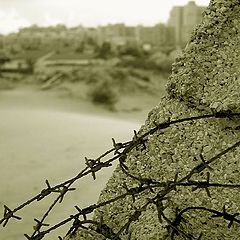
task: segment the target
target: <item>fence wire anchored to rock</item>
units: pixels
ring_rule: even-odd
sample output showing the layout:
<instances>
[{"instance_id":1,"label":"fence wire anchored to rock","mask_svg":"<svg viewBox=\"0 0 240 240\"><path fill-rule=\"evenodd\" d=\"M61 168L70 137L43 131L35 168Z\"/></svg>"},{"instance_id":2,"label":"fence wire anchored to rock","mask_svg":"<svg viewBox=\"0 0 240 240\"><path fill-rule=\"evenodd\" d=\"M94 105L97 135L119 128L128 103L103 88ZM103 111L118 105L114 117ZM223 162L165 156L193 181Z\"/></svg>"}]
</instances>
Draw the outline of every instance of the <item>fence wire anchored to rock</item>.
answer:
<instances>
[{"instance_id":1,"label":"fence wire anchored to rock","mask_svg":"<svg viewBox=\"0 0 240 240\"><path fill-rule=\"evenodd\" d=\"M153 178L146 178L139 175L133 175L126 164L126 158L131 151L137 148L146 149L146 145L150 136L178 124L186 123L206 119L232 119L239 118L240 113L218 113L186 118L164 122L156 125L151 129L139 136L135 131L133 140L125 143L119 143L113 138L113 148L109 150L94 160L86 158L86 168L81 171L78 175L66 181L55 186L51 186L47 179L46 182L46 187L38 194L24 203L12 210L6 206L4 208L4 215L0 222L5 227L9 220L13 218L21 220L20 216L14 214L29 205L33 202L42 200L51 194L58 194L55 200L44 215L41 220L34 219L36 223L34 227L34 231L31 236L25 234L26 239L42 239L44 236L69 222L73 222L71 227L66 235L73 236L80 228L87 229L89 228L99 234L106 238L113 239L121 239L120 235L129 229L130 224L138 220L142 213L146 210L149 205L155 205L159 223L166 221L166 227L172 238L176 235L181 235L188 239L195 239L195 237L187 233L179 227L181 223L186 221L183 216L190 211L202 211L212 215L211 218L224 218L229 229L235 223L240 225L240 218L237 217L239 213L229 213L224 204L221 211L201 206L195 206L187 207L181 210L176 207L176 214L175 219L169 219L164 212L168 207L165 202L169 199L168 194L173 191L177 192L177 189L184 187L191 188L193 192L198 189L202 189L206 191L206 197L211 198L211 188L240 189L240 183L228 183L210 182L210 172L215 170L210 166L216 161L220 161L222 156L224 156L230 152L236 150L240 145L240 140L234 144L220 152L208 160L204 159L203 155L200 153L199 158L202 160L192 168L186 176L179 178L179 173L176 172L173 179L169 179L162 181ZM97 178L97 172L104 168L111 166L112 161L119 161L119 170L135 183L135 187L128 187L123 179L121 186L124 190L122 194L103 202L100 202L83 209L75 205L76 213L59 223L50 227L44 223L46 218L57 203L61 203L64 199L65 194L76 189L71 187L74 183L90 173L95 181ZM116 232L104 222L102 217L99 221L88 219L88 215L94 211L117 201L130 197L133 204L138 200L139 195L147 192L153 196L145 197L145 203L140 207L136 208L124 225ZM196 181L191 177L204 171L207 170L206 175L206 180ZM112 153L113 155L108 160L102 160ZM85 224L95 226L95 230L90 227ZM233 130L238 131L238 126ZM42 229L49 227L46 231ZM200 233L199 237L204 235Z\"/></svg>"}]
</instances>

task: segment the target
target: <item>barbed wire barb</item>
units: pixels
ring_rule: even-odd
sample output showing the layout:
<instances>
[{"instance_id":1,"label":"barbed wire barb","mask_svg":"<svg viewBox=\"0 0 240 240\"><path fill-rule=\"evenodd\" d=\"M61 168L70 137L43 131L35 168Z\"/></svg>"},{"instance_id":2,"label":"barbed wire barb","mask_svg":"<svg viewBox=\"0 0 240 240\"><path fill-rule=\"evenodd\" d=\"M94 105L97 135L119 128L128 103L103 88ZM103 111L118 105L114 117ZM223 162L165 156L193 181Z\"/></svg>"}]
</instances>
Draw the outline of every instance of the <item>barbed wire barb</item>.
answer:
<instances>
[{"instance_id":1,"label":"barbed wire barb","mask_svg":"<svg viewBox=\"0 0 240 240\"><path fill-rule=\"evenodd\" d=\"M191 189L193 190L191 191L196 191L196 190L201 188L206 190L206 192L209 198L211 198L211 195L209 189L210 174L211 173L207 172L207 177L206 181L197 182L195 181L191 181L189 182L194 183L197 185Z\"/></svg>"},{"instance_id":2,"label":"barbed wire barb","mask_svg":"<svg viewBox=\"0 0 240 240\"><path fill-rule=\"evenodd\" d=\"M235 217L240 215L239 213L231 214L226 211L226 208L224 204L223 209L223 211L221 212L219 212L211 216L213 218L223 217L225 220L229 221L228 228L232 228L231 227L233 224L233 222L237 222L240 223L240 220L236 219L237 218Z\"/></svg>"},{"instance_id":3,"label":"barbed wire barb","mask_svg":"<svg viewBox=\"0 0 240 240\"><path fill-rule=\"evenodd\" d=\"M1 225L3 222L3 227L5 227L11 218L14 218L18 220L21 220L22 218L18 216L14 215L14 211L13 211L8 207L5 205L4 206L4 217L0 222Z\"/></svg>"}]
</instances>

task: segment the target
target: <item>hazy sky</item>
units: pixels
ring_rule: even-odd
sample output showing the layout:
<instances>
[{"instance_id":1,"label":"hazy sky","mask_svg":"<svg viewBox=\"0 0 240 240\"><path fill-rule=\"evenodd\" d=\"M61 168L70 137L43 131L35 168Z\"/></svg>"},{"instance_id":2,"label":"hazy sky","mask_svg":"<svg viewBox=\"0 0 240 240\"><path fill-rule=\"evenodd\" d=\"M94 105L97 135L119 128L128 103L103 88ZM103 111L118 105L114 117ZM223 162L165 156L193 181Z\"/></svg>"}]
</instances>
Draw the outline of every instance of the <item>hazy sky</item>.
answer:
<instances>
[{"instance_id":1,"label":"hazy sky","mask_svg":"<svg viewBox=\"0 0 240 240\"><path fill-rule=\"evenodd\" d=\"M78 25L91 26L103 25L109 23L123 22L129 25L135 25L139 24L148 25L153 25L159 22L167 22L170 10L174 6L187 4L188 0L0 0L0 33L7 33L12 31L16 31L19 27L28 26L35 24L42 26L55 25L61 23L65 24L68 26L74 26ZM195 0L197 5L208 5L211 0Z\"/></svg>"}]
</instances>

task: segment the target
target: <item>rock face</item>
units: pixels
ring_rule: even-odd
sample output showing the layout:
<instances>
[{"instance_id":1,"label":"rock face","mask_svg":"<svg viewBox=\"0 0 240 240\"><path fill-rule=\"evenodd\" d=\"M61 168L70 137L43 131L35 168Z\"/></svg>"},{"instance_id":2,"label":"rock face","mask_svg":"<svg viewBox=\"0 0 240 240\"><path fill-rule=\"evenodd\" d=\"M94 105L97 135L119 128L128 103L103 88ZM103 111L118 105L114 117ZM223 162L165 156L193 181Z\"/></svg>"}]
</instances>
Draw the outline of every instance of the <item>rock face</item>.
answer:
<instances>
[{"instance_id":1,"label":"rock face","mask_svg":"<svg viewBox=\"0 0 240 240\"><path fill-rule=\"evenodd\" d=\"M222 114L223 118L213 117L173 124L167 128L154 132L146 137L145 146L140 148L134 148L129 154L125 163L128 168L128 174L124 173L119 165L103 190L99 199L99 203L126 193L126 185L128 189L138 186L140 179L153 179L164 184L160 187L145 191L135 196L135 202L130 195L120 200L102 207L95 211L94 219L98 222L100 218L115 234L132 218L131 224L123 230L117 239L125 240L166 239L240 239L240 217L234 214L240 212L240 193L239 188L228 185L240 184L240 149L239 144L215 159L216 155L240 141L240 118L230 114L240 112L240 0L212 0L204 15L202 23L196 28L182 56L176 59L167 87L167 94L149 114L147 120L138 133L139 137L150 129L154 128L159 123L172 121L188 117L199 116L207 114ZM79 230L73 239L111 239L92 230ZM163 194L174 181L177 172L178 176L176 182L182 179L186 186L178 186ZM196 171L188 179L184 177L191 173L194 167ZM184 212L176 218L176 209ZM140 208L141 214L135 214ZM136 176L134 180L129 174ZM199 187L193 192L193 187ZM213 186L209 183L218 183ZM161 196L166 197L162 201Z\"/></svg>"}]
</instances>

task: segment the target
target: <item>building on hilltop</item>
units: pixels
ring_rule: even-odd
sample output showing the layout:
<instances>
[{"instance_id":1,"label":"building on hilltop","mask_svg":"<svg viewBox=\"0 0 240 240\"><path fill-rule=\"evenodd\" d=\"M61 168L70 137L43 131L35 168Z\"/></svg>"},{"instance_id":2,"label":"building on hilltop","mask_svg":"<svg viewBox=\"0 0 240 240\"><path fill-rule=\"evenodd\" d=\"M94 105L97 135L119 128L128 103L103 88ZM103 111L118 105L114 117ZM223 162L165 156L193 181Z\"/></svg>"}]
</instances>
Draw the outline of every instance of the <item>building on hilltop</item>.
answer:
<instances>
[{"instance_id":1,"label":"building on hilltop","mask_svg":"<svg viewBox=\"0 0 240 240\"><path fill-rule=\"evenodd\" d=\"M127 43L125 42L132 42L136 43L136 28L134 27L126 26L126 25L122 23L117 23L119 24L109 24L105 26L99 26L96 31L98 32L98 43L102 44L104 42L109 42L115 45L123 45Z\"/></svg>"},{"instance_id":2,"label":"building on hilltop","mask_svg":"<svg viewBox=\"0 0 240 240\"><path fill-rule=\"evenodd\" d=\"M163 46L171 43L171 39L173 39L173 37L171 33L170 28L163 24L160 23L156 25L151 27L142 26L138 26L136 29L137 39L138 39L138 43L145 44L149 44L153 46Z\"/></svg>"},{"instance_id":3,"label":"building on hilltop","mask_svg":"<svg viewBox=\"0 0 240 240\"><path fill-rule=\"evenodd\" d=\"M50 51L55 51L60 52L64 49L74 49L79 52L86 51L93 51L98 46L100 46L107 41L113 48L117 49L123 46L136 46L140 47L147 46L148 49L155 49L168 52L172 49L177 48L183 48L186 44L194 27L200 22L202 13L205 7L197 6L194 1L190 1L186 6L176 6L172 8L169 18L168 24L159 23L153 26L128 26L123 23L110 24L96 27L87 27L79 26L72 28L68 28L61 24L55 26L43 27L35 25L25 28L20 29L18 33L10 34L1 38L0 39L0 48L4 48L14 54L23 50L32 50L47 49Z\"/></svg>"},{"instance_id":4,"label":"building on hilltop","mask_svg":"<svg viewBox=\"0 0 240 240\"><path fill-rule=\"evenodd\" d=\"M187 42L189 38L192 31L196 25L200 23L202 17L202 13L205 9L207 7L203 6L197 6L195 2L193 1L189 1L187 5L183 6L176 6L172 8L168 22L168 26L171 27L174 32L175 40L175 44L180 47L184 46Z\"/></svg>"},{"instance_id":5,"label":"building on hilltop","mask_svg":"<svg viewBox=\"0 0 240 240\"><path fill-rule=\"evenodd\" d=\"M169 27L164 24L159 23L154 26L141 26L143 25L135 26L127 26L124 24L109 24L105 26L100 26L97 28L98 36L98 43L102 43L105 41L109 42L112 44L117 45L134 44L138 44L142 45L145 44L149 44L152 46L163 46L172 42L170 40L174 38L173 33Z\"/></svg>"}]
</instances>

